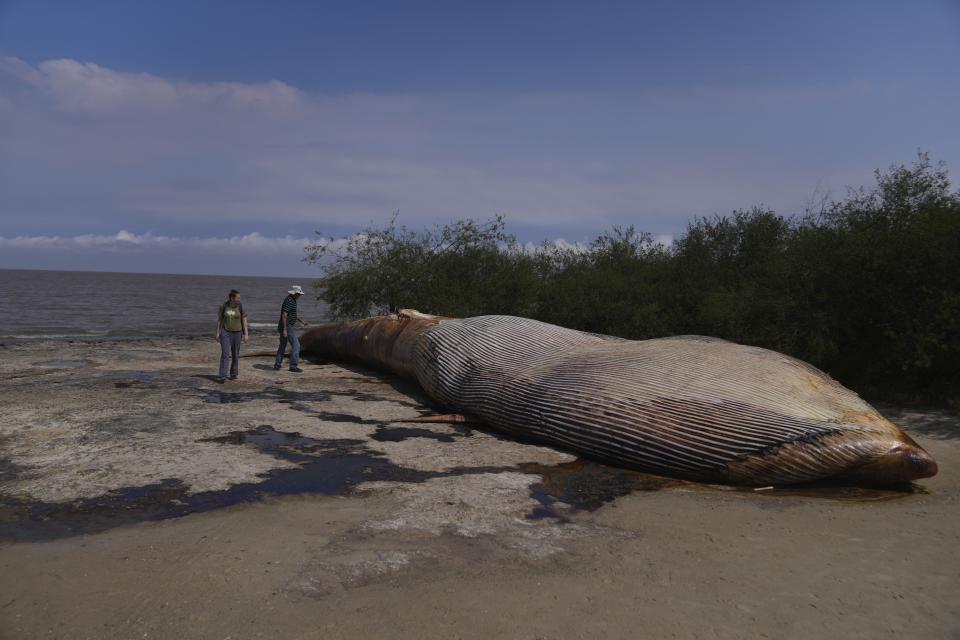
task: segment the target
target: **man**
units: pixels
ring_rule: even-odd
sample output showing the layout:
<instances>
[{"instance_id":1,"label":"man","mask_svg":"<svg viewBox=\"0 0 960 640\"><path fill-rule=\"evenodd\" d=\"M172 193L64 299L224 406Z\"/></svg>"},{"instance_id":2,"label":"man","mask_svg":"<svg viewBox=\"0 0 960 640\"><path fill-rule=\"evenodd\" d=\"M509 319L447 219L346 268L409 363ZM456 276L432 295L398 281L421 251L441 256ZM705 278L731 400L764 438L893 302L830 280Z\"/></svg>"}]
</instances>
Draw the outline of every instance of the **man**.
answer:
<instances>
[{"instance_id":1,"label":"man","mask_svg":"<svg viewBox=\"0 0 960 640\"><path fill-rule=\"evenodd\" d=\"M302 288L298 285L293 285L282 304L280 320L278 324L278 331L280 335L279 345L273 370L280 370L286 345L289 340L291 348L289 371L297 373L303 372L298 366L300 346L296 331L298 322L305 327L307 323L297 317L297 302L303 294Z\"/></svg>"},{"instance_id":2,"label":"man","mask_svg":"<svg viewBox=\"0 0 960 640\"><path fill-rule=\"evenodd\" d=\"M243 341L248 341L248 321L247 316L240 301L240 293L234 289L229 292L227 301L220 305L215 337L220 342L221 350L219 373L219 382L223 382L227 376L227 365L230 360L230 371L229 380L235 380L238 376L238 367L241 336Z\"/></svg>"}]
</instances>

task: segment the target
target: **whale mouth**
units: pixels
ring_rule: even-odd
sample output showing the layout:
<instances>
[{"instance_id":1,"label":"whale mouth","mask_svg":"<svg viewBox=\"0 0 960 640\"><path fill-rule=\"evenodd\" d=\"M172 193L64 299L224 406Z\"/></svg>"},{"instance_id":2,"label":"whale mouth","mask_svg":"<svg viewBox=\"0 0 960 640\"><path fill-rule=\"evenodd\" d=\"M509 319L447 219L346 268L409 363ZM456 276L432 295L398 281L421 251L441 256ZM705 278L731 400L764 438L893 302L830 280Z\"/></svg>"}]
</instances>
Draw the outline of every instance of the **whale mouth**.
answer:
<instances>
[{"instance_id":1,"label":"whale mouth","mask_svg":"<svg viewBox=\"0 0 960 640\"><path fill-rule=\"evenodd\" d=\"M863 464L852 469L844 475L844 479L875 485L892 485L935 476L938 471L938 465L932 456L912 440L908 442L899 442L884 453Z\"/></svg>"},{"instance_id":2,"label":"whale mouth","mask_svg":"<svg viewBox=\"0 0 960 640\"><path fill-rule=\"evenodd\" d=\"M884 431L861 431L850 429L819 435L813 438L801 438L776 448L764 455L747 457L734 466L729 467L734 473L733 484L761 484L758 479L775 478L765 483L772 485L803 484L810 482L828 482L846 486L851 485L866 488L881 488L908 484L912 481L935 476L939 467L933 457L908 435L893 425ZM785 473L799 468L803 473Z\"/></svg>"},{"instance_id":3,"label":"whale mouth","mask_svg":"<svg viewBox=\"0 0 960 640\"><path fill-rule=\"evenodd\" d=\"M933 457L920 447L907 447L902 450L889 454L897 457L899 465L904 468L905 472L913 475L913 479L927 478L935 476L938 471L938 466Z\"/></svg>"}]
</instances>

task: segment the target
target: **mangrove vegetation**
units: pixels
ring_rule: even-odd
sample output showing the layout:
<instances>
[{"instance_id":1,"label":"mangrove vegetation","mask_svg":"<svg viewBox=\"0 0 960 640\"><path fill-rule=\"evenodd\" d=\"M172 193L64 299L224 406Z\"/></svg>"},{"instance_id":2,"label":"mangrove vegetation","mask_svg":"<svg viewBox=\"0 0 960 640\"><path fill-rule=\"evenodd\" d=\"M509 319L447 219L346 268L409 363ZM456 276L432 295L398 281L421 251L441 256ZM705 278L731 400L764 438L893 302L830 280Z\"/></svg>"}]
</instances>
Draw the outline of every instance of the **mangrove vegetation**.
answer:
<instances>
[{"instance_id":1,"label":"mangrove vegetation","mask_svg":"<svg viewBox=\"0 0 960 640\"><path fill-rule=\"evenodd\" d=\"M393 221L336 242L323 238L307 248L307 259L322 269L316 290L335 318L354 318L407 307L450 317L510 313L573 328L637 339L683 334L709 335L781 351L812 363L870 399L960 405L960 192L951 190L947 169L922 153L911 166L897 165L876 173L873 187L850 190L842 200L824 200L800 214L785 216L761 207L690 221L684 233L668 247L632 226L614 227L583 247L546 241L537 246L522 244L507 231L503 216L484 222L464 220L430 229L411 230Z\"/></svg>"}]
</instances>

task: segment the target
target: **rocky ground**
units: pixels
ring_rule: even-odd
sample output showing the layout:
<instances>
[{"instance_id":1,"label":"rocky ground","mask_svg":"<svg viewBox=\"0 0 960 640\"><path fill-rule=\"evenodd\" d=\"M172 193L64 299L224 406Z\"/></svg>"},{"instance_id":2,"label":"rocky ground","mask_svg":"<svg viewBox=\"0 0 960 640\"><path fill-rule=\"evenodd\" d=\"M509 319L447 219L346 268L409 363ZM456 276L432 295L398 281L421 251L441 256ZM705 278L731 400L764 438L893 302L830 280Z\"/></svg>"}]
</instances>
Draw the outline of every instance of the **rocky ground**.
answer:
<instances>
[{"instance_id":1,"label":"rocky ground","mask_svg":"<svg viewBox=\"0 0 960 640\"><path fill-rule=\"evenodd\" d=\"M670 481L583 461L565 452L513 441L472 425L403 422L437 412L414 386L360 368L307 363L303 374L273 371L268 357L243 360L240 380L219 385L213 375L219 346L212 340L15 344L0 348L0 638L520 638L885 638L960 638L960 419L942 413L881 408L933 454L942 471L909 492L834 490L805 492L731 490ZM259 338L246 352L273 346Z\"/></svg>"}]
</instances>

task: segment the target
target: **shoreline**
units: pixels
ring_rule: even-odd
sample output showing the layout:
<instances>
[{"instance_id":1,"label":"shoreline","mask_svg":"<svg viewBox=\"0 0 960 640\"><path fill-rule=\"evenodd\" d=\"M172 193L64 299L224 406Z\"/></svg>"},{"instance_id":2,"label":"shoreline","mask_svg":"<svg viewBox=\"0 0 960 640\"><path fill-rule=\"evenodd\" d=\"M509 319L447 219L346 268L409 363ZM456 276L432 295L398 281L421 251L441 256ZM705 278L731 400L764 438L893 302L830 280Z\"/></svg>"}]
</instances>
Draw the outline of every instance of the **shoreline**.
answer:
<instances>
[{"instance_id":1,"label":"shoreline","mask_svg":"<svg viewBox=\"0 0 960 640\"><path fill-rule=\"evenodd\" d=\"M207 333L185 330L181 333L150 333L146 332L137 334L116 333L112 335L108 332L98 333L38 334L10 334L0 335L0 345L24 345L50 343L57 345L81 343L133 342L152 341L164 342L169 341L200 341L208 339L213 340L213 330ZM276 337L275 327L277 323L253 323L249 325L251 338Z\"/></svg>"},{"instance_id":2,"label":"shoreline","mask_svg":"<svg viewBox=\"0 0 960 640\"><path fill-rule=\"evenodd\" d=\"M960 562L953 551L960 540L960 420L943 412L887 407L883 410L917 439L940 462L940 475L918 483L924 492L879 500L737 491L667 482L577 459L568 453L515 441L465 425L401 422L436 410L414 386L360 367L305 363L303 375L272 371L268 358L243 358L239 382L213 382L219 350L214 340L145 337L139 340L9 343L0 352L0 532L33 528L28 535L0 540L0 636L74 638L182 637L376 638L385 629L426 638L551 637L635 637L638 627L655 636L702 637L941 637L960 629ZM276 347L273 336L254 336L241 353Z\"/></svg>"}]
</instances>

